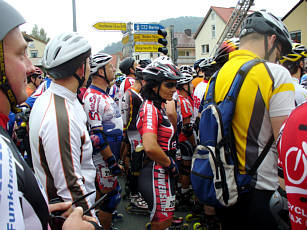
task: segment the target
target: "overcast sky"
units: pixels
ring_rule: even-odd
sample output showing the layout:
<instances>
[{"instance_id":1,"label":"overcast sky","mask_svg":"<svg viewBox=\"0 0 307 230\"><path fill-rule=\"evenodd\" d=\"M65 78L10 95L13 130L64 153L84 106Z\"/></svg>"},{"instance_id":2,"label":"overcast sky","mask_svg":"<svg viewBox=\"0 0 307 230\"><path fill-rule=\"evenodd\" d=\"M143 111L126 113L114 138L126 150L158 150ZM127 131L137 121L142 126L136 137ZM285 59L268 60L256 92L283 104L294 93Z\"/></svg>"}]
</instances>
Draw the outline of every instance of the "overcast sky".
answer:
<instances>
[{"instance_id":1,"label":"overcast sky","mask_svg":"<svg viewBox=\"0 0 307 230\"><path fill-rule=\"evenodd\" d=\"M120 41L122 37L122 32L99 32L91 26L98 21L109 22L157 22L169 18L174 18L182 16L191 16L204 17L211 6L228 7L233 7L237 5L237 0L188 0L186 1L162 0L75 0L77 12L77 31L86 37L90 41L94 53L99 51L109 44ZM72 15L72 0L5 0L15 7L25 18L27 23L20 28L30 34L35 23L46 30L48 37L52 37L62 32L73 30ZM255 10L265 9L282 18L299 0L255 0L255 5L250 9Z\"/></svg>"}]
</instances>

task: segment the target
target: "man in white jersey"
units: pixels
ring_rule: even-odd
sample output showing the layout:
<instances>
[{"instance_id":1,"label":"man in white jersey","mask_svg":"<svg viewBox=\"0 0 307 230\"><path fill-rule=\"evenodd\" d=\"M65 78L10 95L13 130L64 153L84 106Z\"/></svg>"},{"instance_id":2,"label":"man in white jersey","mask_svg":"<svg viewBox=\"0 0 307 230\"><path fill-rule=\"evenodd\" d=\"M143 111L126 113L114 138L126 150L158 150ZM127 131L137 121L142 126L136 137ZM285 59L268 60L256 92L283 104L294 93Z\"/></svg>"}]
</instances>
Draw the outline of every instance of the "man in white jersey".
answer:
<instances>
[{"instance_id":1,"label":"man in white jersey","mask_svg":"<svg viewBox=\"0 0 307 230\"><path fill-rule=\"evenodd\" d=\"M18 112L16 105L24 102L27 97L26 90L26 78L27 74L32 72L34 68L26 54L27 44L22 35L18 27L26 21L15 9L5 2L0 0L0 98L0 208L1 212L0 219L0 229L16 229L20 230L27 229L51 229L48 223L50 219L49 211L64 210L68 209L72 203L60 203L51 205L47 205L46 197L41 185L36 179L31 170L21 156L17 148L6 131L9 111L12 110ZM64 230L71 229L94 229L94 226L87 222L82 220L83 211L77 208L65 223Z\"/></svg>"},{"instance_id":2,"label":"man in white jersey","mask_svg":"<svg viewBox=\"0 0 307 230\"><path fill-rule=\"evenodd\" d=\"M84 94L83 103L84 101L84 109L86 113L90 131L90 135L93 145L93 158L96 169L96 187L97 191L100 196L107 194L106 198L102 205L100 205L99 218L106 230L111 229L112 215L121 199L120 193L121 189L118 181L117 176L121 174L121 169L117 162L120 155L120 149L123 136L123 121L119 109L117 105L107 92L107 88L109 87L111 81L114 80L115 68L111 62L112 56L104 53L99 53L91 57L91 69L92 83Z\"/></svg>"},{"instance_id":3,"label":"man in white jersey","mask_svg":"<svg viewBox=\"0 0 307 230\"><path fill-rule=\"evenodd\" d=\"M95 191L95 168L92 159L92 144L87 130L86 121L86 115L80 103L77 98L77 91L88 78L90 69L89 62L91 47L86 39L77 33L64 33L54 37L47 45L43 57L43 66L53 80L50 86L35 102L31 112L29 121L30 143L32 155L34 171L43 184L49 200L58 199L65 201L74 201L80 197L90 192ZM93 205L95 201L95 193L90 196L78 202L76 204L86 210ZM94 210L90 215L95 216Z\"/></svg>"}]
</instances>

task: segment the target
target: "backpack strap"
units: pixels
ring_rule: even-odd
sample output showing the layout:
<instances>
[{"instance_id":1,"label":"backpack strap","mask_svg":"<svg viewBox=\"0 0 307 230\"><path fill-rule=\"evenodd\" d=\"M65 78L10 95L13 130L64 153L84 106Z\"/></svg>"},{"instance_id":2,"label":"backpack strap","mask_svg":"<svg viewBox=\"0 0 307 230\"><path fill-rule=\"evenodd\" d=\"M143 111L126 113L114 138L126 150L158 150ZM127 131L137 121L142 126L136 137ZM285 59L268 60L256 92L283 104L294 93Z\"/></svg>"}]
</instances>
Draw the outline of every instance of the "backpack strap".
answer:
<instances>
[{"instance_id":1,"label":"backpack strap","mask_svg":"<svg viewBox=\"0 0 307 230\"><path fill-rule=\"evenodd\" d=\"M266 156L272 145L274 141L274 136L273 133L265 147L264 148L254 164L248 172L248 174L252 176L253 175L254 175L256 171Z\"/></svg>"},{"instance_id":2,"label":"backpack strap","mask_svg":"<svg viewBox=\"0 0 307 230\"><path fill-rule=\"evenodd\" d=\"M257 58L255 58L243 64L237 72L235 77L231 85L227 94L226 95L225 99L233 101L235 104L233 105L236 105L236 101L242 85L244 81L246 76L250 70L251 68L260 63L262 63L265 61ZM235 107L236 106L232 107L235 108Z\"/></svg>"}]
</instances>

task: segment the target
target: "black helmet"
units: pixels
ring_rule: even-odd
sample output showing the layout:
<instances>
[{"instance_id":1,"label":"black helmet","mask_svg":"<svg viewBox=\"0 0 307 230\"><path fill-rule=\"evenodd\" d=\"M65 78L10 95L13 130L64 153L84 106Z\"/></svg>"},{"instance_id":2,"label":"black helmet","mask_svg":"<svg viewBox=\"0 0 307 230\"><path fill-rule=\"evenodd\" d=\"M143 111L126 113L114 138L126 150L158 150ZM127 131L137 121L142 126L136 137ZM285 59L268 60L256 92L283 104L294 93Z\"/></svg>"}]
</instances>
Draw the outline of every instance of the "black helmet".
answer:
<instances>
[{"instance_id":1,"label":"black helmet","mask_svg":"<svg viewBox=\"0 0 307 230\"><path fill-rule=\"evenodd\" d=\"M128 57L126 57L126 58L122 60L119 66L120 71L124 74L129 75L130 73L130 69L132 66L132 69L135 61L134 58Z\"/></svg>"},{"instance_id":2,"label":"black helmet","mask_svg":"<svg viewBox=\"0 0 307 230\"><path fill-rule=\"evenodd\" d=\"M141 68L145 68L147 65L151 64L151 60L149 59L143 59L139 61L139 64Z\"/></svg>"},{"instance_id":3,"label":"black helmet","mask_svg":"<svg viewBox=\"0 0 307 230\"><path fill-rule=\"evenodd\" d=\"M169 64L158 62L153 62L153 63L147 66L143 71L143 77L145 81L151 80L156 82L160 82L167 80L178 80L180 79L182 75L175 65L170 63Z\"/></svg>"},{"instance_id":4,"label":"black helmet","mask_svg":"<svg viewBox=\"0 0 307 230\"><path fill-rule=\"evenodd\" d=\"M198 67L199 69L199 64L204 60L207 58L201 58L197 60L194 62L194 69L195 71Z\"/></svg>"},{"instance_id":5,"label":"black helmet","mask_svg":"<svg viewBox=\"0 0 307 230\"><path fill-rule=\"evenodd\" d=\"M251 33L257 32L257 33L270 35L274 34L277 36L277 40L282 43L282 50L281 55L284 55L290 53L292 48L292 43L290 35L287 29L284 25L282 21L270 13L269 13L262 11L257 11L247 16L243 23L241 27L240 38Z\"/></svg>"}]
</instances>

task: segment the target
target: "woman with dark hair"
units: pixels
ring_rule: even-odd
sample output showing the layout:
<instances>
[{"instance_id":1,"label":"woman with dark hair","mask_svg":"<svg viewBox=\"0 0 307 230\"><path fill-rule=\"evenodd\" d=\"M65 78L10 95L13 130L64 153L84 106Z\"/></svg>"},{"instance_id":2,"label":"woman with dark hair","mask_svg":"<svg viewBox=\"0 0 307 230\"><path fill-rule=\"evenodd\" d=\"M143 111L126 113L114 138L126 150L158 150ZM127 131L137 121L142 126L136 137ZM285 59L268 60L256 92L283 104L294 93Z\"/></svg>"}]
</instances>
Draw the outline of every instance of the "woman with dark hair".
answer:
<instances>
[{"instance_id":1,"label":"woman with dark hair","mask_svg":"<svg viewBox=\"0 0 307 230\"><path fill-rule=\"evenodd\" d=\"M139 190L147 203L151 212L150 221L151 219L151 229L166 229L171 225L173 218L175 207L175 183L174 179L178 176L178 169L174 160L176 151L175 136L174 138L175 130L172 124L168 118L165 109L165 102L173 100L173 95L176 90L177 80L179 80L181 75L176 66L169 60L159 60L154 62L143 70L143 77L146 83L142 89L142 96L144 100L140 108L137 120L137 128L142 138L142 141L147 160L146 164L141 171L139 178Z\"/></svg>"}]
</instances>

